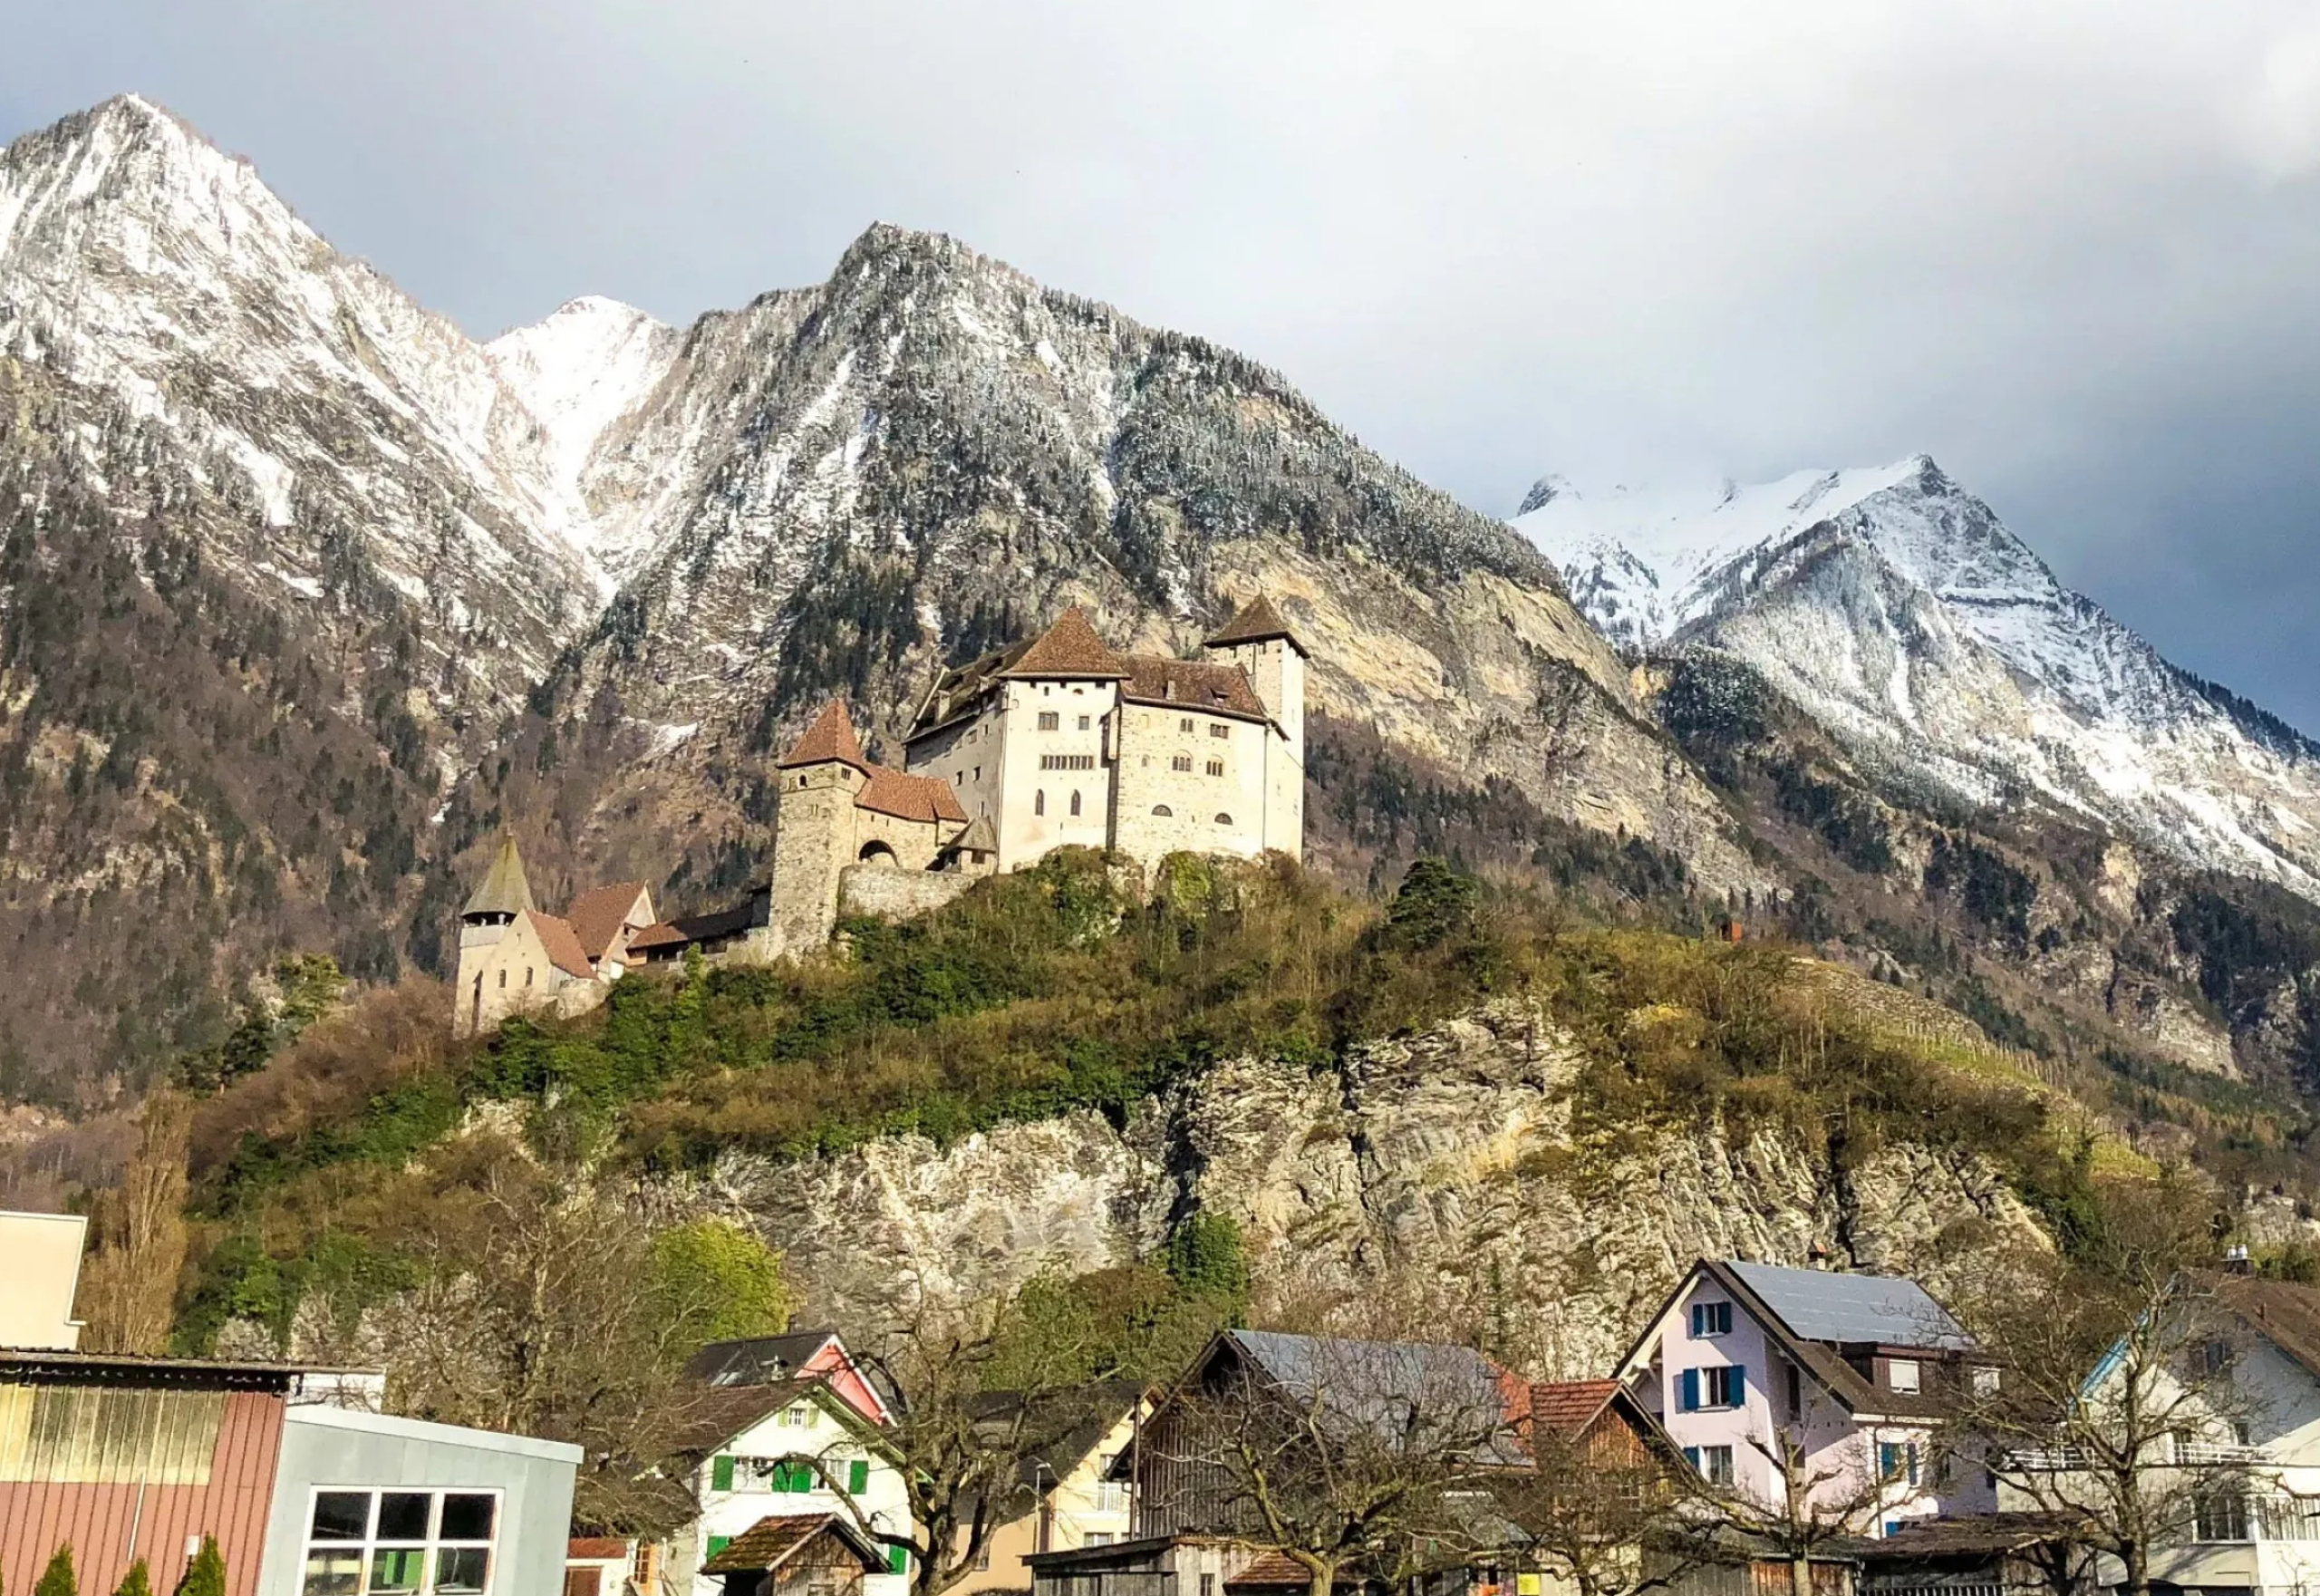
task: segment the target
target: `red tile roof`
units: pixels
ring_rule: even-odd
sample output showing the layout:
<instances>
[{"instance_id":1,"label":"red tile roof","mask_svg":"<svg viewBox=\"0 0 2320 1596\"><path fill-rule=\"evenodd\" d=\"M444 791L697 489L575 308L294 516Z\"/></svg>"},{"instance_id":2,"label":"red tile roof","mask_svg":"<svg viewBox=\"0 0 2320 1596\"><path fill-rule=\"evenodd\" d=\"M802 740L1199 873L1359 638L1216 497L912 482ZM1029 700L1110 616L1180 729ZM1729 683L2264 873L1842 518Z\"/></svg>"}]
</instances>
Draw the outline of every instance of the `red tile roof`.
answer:
<instances>
[{"instance_id":1,"label":"red tile roof","mask_svg":"<svg viewBox=\"0 0 2320 1596\"><path fill-rule=\"evenodd\" d=\"M1004 673L1016 678L1114 678L1126 674L1122 661L1103 643L1082 609L1073 605L1012 662Z\"/></svg>"},{"instance_id":2,"label":"red tile roof","mask_svg":"<svg viewBox=\"0 0 2320 1596\"><path fill-rule=\"evenodd\" d=\"M1217 647L1282 638L1301 648L1288 624L1267 597L1260 595L1243 605L1223 627L1206 640L1205 646Z\"/></svg>"},{"instance_id":3,"label":"red tile roof","mask_svg":"<svg viewBox=\"0 0 2320 1596\"><path fill-rule=\"evenodd\" d=\"M525 915L542 943L551 963L566 973L583 979L594 978L594 971L572 925L566 920L529 910Z\"/></svg>"},{"instance_id":4,"label":"red tile roof","mask_svg":"<svg viewBox=\"0 0 2320 1596\"><path fill-rule=\"evenodd\" d=\"M939 778L915 776L881 766L868 766L869 780L856 798L856 807L904 819L930 823L939 820L964 823L969 818L948 781Z\"/></svg>"},{"instance_id":5,"label":"red tile roof","mask_svg":"<svg viewBox=\"0 0 2320 1596\"><path fill-rule=\"evenodd\" d=\"M1531 1385L1528 1394L1528 1413L1532 1423L1567 1437L1576 1436L1598 1417L1621 1388L1618 1380L1600 1379Z\"/></svg>"},{"instance_id":6,"label":"red tile roof","mask_svg":"<svg viewBox=\"0 0 2320 1596\"><path fill-rule=\"evenodd\" d=\"M1290 1586L1302 1591L1309 1586L1310 1577L1308 1571L1286 1552L1275 1549L1264 1552L1237 1572L1227 1577L1224 1582L1226 1590L1259 1588L1268 1590ZM1347 1579L1337 1583L1349 1583Z\"/></svg>"},{"instance_id":7,"label":"red tile roof","mask_svg":"<svg viewBox=\"0 0 2320 1596\"><path fill-rule=\"evenodd\" d=\"M664 922L642 929L632 937L629 943L631 951L640 951L652 947L683 943L689 940L685 933L673 924Z\"/></svg>"},{"instance_id":8,"label":"red tile roof","mask_svg":"<svg viewBox=\"0 0 2320 1596\"><path fill-rule=\"evenodd\" d=\"M791 768L834 761L846 763L866 770L869 765L842 699L830 701L785 757L778 761L778 768Z\"/></svg>"},{"instance_id":9,"label":"red tile roof","mask_svg":"<svg viewBox=\"0 0 2320 1596\"><path fill-rule=\"evenodd\" d=\"M1122 695L1132 701L1237 715L1258 720L1267 719L1267 712L1242 667L1206 662L1130 656L1123 661L1128 669Z\"/></svg>"},{"instance_id":10,"label":"red tile roof","mask_svg":"<svg viewBox=\"0 0 2320 1596\"><path fill-rule=\"evenodd\" d=\"M628 1548L627 1541L614 1537L570 1537L567 1542L567 1560L603 1561L626 1558Z\"/></svg>"},{"instance_id":11,"label":"red tile roof","mask_svg":"<svg viewBox=\"0 0 2320 1596\"><path fill-rule=\"evenodd\" d=\"M604 957L645 893L644 883L631 881L602 886L575 898L565 917L574 929L585 954L593 961Z\"/></svg>"}]
</instances>

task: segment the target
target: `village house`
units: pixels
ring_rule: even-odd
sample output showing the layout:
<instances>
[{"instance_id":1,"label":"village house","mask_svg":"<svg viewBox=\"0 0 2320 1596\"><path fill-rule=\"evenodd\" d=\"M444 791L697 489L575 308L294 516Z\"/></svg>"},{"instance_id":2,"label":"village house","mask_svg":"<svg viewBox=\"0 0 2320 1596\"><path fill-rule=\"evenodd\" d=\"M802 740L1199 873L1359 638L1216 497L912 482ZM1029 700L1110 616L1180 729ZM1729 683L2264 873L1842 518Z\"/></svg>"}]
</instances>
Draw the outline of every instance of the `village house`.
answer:
<instances>
[{"instance_id":1,"label":"village house","mask_svg":"<svg viewBox=\"0 0 2320 1596\"><path fill-rule=\"evenodd\" d=\"M892 1421L891 1405L848 1352L835 1330L811 1328L771 1336L711 1342L704 1346L687 1362L686 1377L710 1387L764 1386L801 1379L818 1378L866 1421L882 1426Z\"/></svg>"},{"instance_id":2,"label":"village house","mask_svg":"<svg viewBox=\"0 0 2320 1596\"><path fill-rule=\"evenodd\" d=\"M1127 1454L1146 1407L1144 1388L1131 1382L1111 1382L1067 1395L1078 1418L1041 1456L1027 1460L1021 1471L1021 1506L990 1533L977 1563L951 1589L960 1596L989 1591L1029 1591L1032 1582L1031 1557L1051 1552L1106 1547L1128 1540L1132 1530L1129 1481L1115 1475L1115 1465ZM999 1393L990 1400L995 1417L1022 1398ZM967 1532L961 1531L962 1552Z\"/></svg>"},{"instance_id":3,"label":"village house","mask_svg":"<svg viewBox=\"0 0 2320 1596\"><path fill-rule=\"evenodd\" d=\"M1844 1514L1862 1534L1892 1534L1912 1520L1992 1511L1994 1489L1979 1469L1944 1475L1931 1466L1940 1382L1971 1378L1973 1342L1914 1281L1735 1262L1701 1261L1694 1266L1620 1361L1616 1375L1663 1426L1701 1476L1772 1508L1786 1501L1789 1462L1798 1481L1811 1485L1815 1511Z\"/></svg>"},{"instance_id":4,"label":"village house","mask_svg":"<svg viewBox=\"0 0 2320 1596\"><path fill-rule=\"evenodd\" d=\"M690 1468L689 1485L700 1513L672 1538L666 1565L671 1596L722 1596L721 1578L733 1565L710 1570L720 1554L769 1519L836 1514L878 1546L882 1568L864 1574L860 1596L907 1596L910 1565L908 1547L878 1542L880 1533L907 1537L913 1526L908 1495L894 1451L877 1426L819 1375L710 1388L678 1450Z\"/></svg>"},{"instance_id":5,"label":"village house","mask_svg":"<svg viewBox=\"0 0 2320 1596\"><path fill-rule=\"evenodd\" d=\"M174 1588L206 1536L217 1539L229 1596L558 1596L579 1447L527 1437L382 1415L384 1378L380 1372L233 1360L102 1354L72 1349L78 1328L65 1323L44 1344L0 1349L0 1590L31 1591L58 1547L70 1543L82 1590L112 1591L140 1557L157 1591ZM19 1247L34 1226L0 1224L0 1280L52 1307L79 1268L41 1236Z\"/></svg>"}]
</instances>

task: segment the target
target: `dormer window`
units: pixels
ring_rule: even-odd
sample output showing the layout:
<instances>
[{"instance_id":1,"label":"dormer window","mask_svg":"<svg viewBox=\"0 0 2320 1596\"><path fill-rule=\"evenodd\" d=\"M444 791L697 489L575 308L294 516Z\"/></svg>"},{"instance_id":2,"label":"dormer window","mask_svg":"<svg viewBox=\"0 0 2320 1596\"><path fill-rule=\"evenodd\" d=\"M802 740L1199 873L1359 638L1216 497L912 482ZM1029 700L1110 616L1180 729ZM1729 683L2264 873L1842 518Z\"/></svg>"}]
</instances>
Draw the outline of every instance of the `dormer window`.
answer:
<instances>
[{"instance_id":1,"label":"dormer window","mask_svg":"<svg viewBox=\"0 0 2320 1596\"><path fill-rule=\"evenodd\" d=\"M1916 1395L1921 1390L1921 1367L1917 1359L1895 1358L1888 1360L1888 1384L1890 1389L1899 1394Z\"/></svg>"},{"instance_id":2,"label":"dormer window","mask_svg":"<svg viewBox=\"0 0 2320 1596\"><path fill-rule=\"evenodd\" d=\"M1694 1303L1691 1309L1691 1334L1694 1339L1707 1339L1730 1333L1732 1327L1732 1304L1727 1301Z\"/></svg>"}]
</instances>

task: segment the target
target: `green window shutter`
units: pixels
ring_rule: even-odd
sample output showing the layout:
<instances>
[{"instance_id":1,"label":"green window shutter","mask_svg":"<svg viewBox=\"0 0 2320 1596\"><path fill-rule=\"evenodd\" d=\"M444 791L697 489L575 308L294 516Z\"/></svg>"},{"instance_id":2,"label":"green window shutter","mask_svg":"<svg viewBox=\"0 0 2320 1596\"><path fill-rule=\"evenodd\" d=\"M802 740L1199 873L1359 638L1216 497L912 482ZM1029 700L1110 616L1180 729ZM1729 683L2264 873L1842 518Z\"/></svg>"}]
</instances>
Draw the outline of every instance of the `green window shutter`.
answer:
<instances>
[{"instance_id":1,"label":"green window shutter","mask_svg":"<svg viewBox=\"0 0 2320 1596\"><path fill-rule=\"evenodd\" d=\"M704 1561L711 1561L730 1544L731 1537L713 1534L707 1538L707 1556ZM730 1458L721 1461L730 1462Z\"/></svg>"},{"instance_id":2,"label":"green window shutter","mask_svg":"<svg viewBox=\"0 0 2320 1596\"><path fill-rule=\"evenodd\" d=\"M902 1545L891 1545L888 1559L890 1572L895 1574L907 1574L909 1571L909 1549Z\"/></svg>"},{"instance_id":3,"label":"green window shutter","mask_svg":"<svg viewBox=\"0 0 2320 1596\"><path fill-rule=\"evenodd\" d=\"M866 1459L855 1459L848 1464L847 1488L849 1494L859 1494L866 1489L869 1474L869 1465Z\"/></svg>"},{"instance_id":4,"label":"green window shutter","mask_svg":"<svg viewBox=\"0 0 2320 1596\"><path fill-rule=\"evenodd\" d=\"M719 1491L730 1491L733 1487L735 1458L729 1455L717 1455L712 1459L712 1488Z\"/></svg>"},{"instance_id":5,"label":"green window shutter","mask_svg":"<svg viewBox=\"0 0 2320 1596\"><path fill-rule=\"evenodd\" d=\"M812 1465L804 1461L798 1461L792 1464L789 1489L794 1493L800 1494L810 1493L816 1486L818 1477Z\"/></svg>"}]
</instances>

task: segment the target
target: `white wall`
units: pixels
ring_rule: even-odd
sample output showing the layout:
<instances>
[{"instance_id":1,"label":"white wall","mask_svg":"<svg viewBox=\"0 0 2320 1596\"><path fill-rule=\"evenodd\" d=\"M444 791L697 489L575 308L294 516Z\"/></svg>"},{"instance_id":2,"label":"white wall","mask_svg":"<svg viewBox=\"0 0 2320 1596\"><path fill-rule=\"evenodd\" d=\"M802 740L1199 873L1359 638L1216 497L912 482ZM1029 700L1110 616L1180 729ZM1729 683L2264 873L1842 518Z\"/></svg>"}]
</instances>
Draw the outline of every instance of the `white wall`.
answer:
<instances>
[{"instance_id":1,"label":"white wall","mask_svg":"<svg viewBox=\"0 0 2320 1596\"><path fill-rule=\"evenodd\" d=\"M818 1457L844 1485L847 1463L860 1457L870 1464L865 1488L853 1498L875 1528L907 1534L911 1520L906 1491L896 1469L875 1452L860 1431L835 1416L814 1397L802 1395L785 1413L795 1413L802 1423L783 1423L783 1414L772 1414L720 1450L737 1459L731 1490L717 1490L713 1460L704 1460L694 1483L702 1511L689 1536L681 1536L673 1549L670 1572L675 1596L723 1596L722 1581L699 1572L710 1535L735 1539L765 1517L848 1511L843 1502L819 1479L809 1492L776 1491L746 1460L772 1461L788 1457ZM908 1576L892 1573L865 1576L862 1596L908 1596Z\"/></svg>"}]
</instances>

